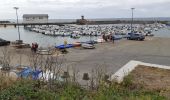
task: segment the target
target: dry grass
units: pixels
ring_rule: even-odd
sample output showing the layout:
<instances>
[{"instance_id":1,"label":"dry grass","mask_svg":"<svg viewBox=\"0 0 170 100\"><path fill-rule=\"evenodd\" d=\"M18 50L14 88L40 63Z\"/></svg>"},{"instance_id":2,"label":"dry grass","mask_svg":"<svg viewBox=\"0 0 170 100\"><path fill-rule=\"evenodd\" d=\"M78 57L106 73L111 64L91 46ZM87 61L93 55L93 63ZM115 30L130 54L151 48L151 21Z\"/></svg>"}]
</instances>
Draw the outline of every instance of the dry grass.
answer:
<instances>
[{"instance_id":1,"label":"dry grass","mask_svg":"<svg viewBox=\"0 0 170 100\"><path fill-rule=\"evenodd\" d=\"M17 79L16 75L15 75L12 73L4 72L0 70L0 90L2 90L12 85Z\"/></svg>"},{"instance_id":2,"label":"dry grass","mask_svg":"<svg viewBox=\"0 0 170 100\"><path fill-rule=\"evenodd\" d=\"M158 91L163 95L170 98L170 70L157 68L147 66L139 65L139 66L135 68L136 69L132 71L130 75L133 77L132 80L133 84L139 84L141 85L142 83L143 88L151 91Z\"/></svg>"}]
</instances>

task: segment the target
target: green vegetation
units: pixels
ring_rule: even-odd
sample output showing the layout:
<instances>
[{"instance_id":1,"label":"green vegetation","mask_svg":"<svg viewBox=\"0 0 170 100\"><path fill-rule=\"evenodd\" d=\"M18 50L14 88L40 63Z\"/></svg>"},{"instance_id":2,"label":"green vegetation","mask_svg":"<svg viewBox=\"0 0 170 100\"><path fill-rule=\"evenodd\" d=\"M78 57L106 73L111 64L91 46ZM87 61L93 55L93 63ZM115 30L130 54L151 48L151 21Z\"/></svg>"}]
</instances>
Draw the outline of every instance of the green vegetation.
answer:
<instances>
[{"instance_id":1,"label":"green vegetation","mask_svg":"<svg viewBox=\"0 0 170 100\"><path fill-rule=\"evenodd\" d=\"M164 24L168 24L168 21L161 21L158 23Z\"/></svg>"},{"instance_id":2,"label":"green vegetation","mask_svg":"<svg viewBox=\"0 0 170 100\"><path fill-rule=\"evenodd\" d=\"M53 82L52 85L47 82L35 81L27 79L28 80L22 79L21 79L16 82L12 82L12 84L5 86L6 88L1 88L0 95L0 100L166 100L166 98L162 96L159 95L161 94L157 91L149 91L142 89L142 86L137 86L132 84L131 80L132 78L128 76L128 78L127 76L122 84L118 84L114 82L109 83L101 82L99 86L97 88L93 89L88 88L84 88L76 84L69 82ZM1 80L0 85L2 87L2 82Z\"/></svg>"}]
</instances>

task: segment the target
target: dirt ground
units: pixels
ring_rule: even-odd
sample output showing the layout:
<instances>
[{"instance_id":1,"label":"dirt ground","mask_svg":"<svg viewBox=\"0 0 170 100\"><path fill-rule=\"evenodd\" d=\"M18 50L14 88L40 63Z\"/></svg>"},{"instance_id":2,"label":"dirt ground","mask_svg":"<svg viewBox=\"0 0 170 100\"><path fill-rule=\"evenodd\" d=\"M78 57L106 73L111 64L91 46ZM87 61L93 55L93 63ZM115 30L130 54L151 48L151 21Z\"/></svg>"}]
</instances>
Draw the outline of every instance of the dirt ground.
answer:
<instances>
[{"instance_id":1,"label":"dirt ground","mask_svg":"<svg viewBox=\"0 0 170 100\"><path fill-rule=\"evenodd\" d=\"M30 60L33 58L30 58L34 56L33 55L37 54L33 52L32 53L31 48L17 48L10 45L8 46L4 46L0 47L0 56L2 60L4 57L5 56L9 56L10 58L10 65L12 66L23 65L28 66L32 63L31 62ZM54 57L59 55L60 52L58 50L54 50L56 51L53 51L52 56L54 56ZM43 57L47 56L48 55L43 55ZM40 54L39 57L41 56Z\"/></svg>"}]
</instances>

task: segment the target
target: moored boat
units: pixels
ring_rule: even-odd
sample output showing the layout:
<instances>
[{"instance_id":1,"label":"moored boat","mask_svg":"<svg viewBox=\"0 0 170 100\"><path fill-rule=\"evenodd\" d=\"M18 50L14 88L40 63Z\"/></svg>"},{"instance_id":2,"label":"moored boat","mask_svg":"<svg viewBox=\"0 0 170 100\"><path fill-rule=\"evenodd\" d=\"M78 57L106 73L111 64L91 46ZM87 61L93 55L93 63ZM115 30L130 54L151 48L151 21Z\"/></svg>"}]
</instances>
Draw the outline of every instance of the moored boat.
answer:
<instances>
[{"instance_id":1,"label":"moored boat","mask_svg":"<svg viewBox=\"0 0 170 100\"><path fill-rule=\"evenodd\" d=\"M81 46L85 49L94 49L95 47L95 46L91 44L83 43Z\"/></svg>"}]
</instances>

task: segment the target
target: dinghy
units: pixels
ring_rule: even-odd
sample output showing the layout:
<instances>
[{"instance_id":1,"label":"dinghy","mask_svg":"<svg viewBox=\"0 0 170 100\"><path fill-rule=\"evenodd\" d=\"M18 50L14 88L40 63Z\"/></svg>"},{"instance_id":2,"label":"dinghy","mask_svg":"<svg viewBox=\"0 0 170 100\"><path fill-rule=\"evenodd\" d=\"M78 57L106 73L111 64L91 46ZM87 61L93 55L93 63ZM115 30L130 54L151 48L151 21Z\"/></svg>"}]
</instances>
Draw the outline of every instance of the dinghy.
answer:
<instances>
[{"instance_id":1,"label":"dinghy","mask_svg":"<svg viewBox=\"0 0 170 100\"><path fill-rule=\"evenodd\" d=\"M81 46L85 49L94 49L95 48L94 45L85 43L84 42Z\"/></svg>"},{"instance_id":2,"label":"dinghy","mask_svg":"<svg viewBox=\"0 0 170 100\"><path fill-rule=\"evenodd\" d=\"M101 38L97 39L98 44L99 43L101 43L106 42Z\"/></svg>"},{"instance_id":3,"label":"dinghy","mask_svg":"<svg viewBox=\"0 0 170 100\"><path fill-rule=\"evenodd\" d=\"M92 41L81 42L79 43L86 44L97 44L97 41L91 40Z\"/></svg>"},{"instance_id":4,"label":"dinghy","mask_svg":"<svg viewBox=\"0 0 170 100\"><path fill-rule=\"evenodd\" d=\"M74 47L73 44L66 44L68 45L63 45L55 46L55 48L61 49L70 48Z\"/></svg>"},{"instance_id":5,"label":"dinghy","mask_svg":"<svg viewBox=\"0 0 170 100\"><path fill-rule=\"evenodd\" d=\"M52 53L52 51L50 50L44 49L40 49L36 52L39 54L44 55L51 55Z\"/></svg>"},{"instance_id":6,"label":"dinghy","mask_svg":"<svg viewBox=\"0 0 170 100\"><path fill-rule=\"evenodd\" d=\"M80 42L77 42L73 43L73 46L76 47L80 47L81 45L81 43Z\"/></svg>"}]
</instances>

